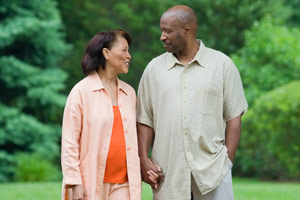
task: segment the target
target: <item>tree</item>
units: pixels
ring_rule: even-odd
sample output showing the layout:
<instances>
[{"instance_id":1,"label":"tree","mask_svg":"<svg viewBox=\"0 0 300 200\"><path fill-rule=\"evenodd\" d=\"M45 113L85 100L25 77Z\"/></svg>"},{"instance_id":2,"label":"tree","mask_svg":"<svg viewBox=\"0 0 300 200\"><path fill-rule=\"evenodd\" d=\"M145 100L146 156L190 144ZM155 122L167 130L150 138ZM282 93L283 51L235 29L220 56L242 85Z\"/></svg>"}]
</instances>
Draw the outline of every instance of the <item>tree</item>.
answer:
<instances>
[{"instance_id":1,"label":"tree","mask_svg":"<svg viewBox=\"0 0 300 200\"><path fill-rule=\"evenodd\" d=\"M67 38L69 42L73 44L73 48L70 57L63 62L64 68L70 75L68 83L68 91L81 79L84 77L81 71L80 62L86 46L89 41L97 32L120 28L129 32L133 38L133 42L130 48L132 59L130 66L129 74L121 76L121 78L136 88L142 73L146 65L153 57L158 55L164 51L163 47L159 41L160 33L159 22L161 14L166 8L165 3L158 0L143 0L121 1L117 0L107 1L97 1L89 0L85 1L75 0L67 0L63 1L58 1L63 18L63 20L67 28Z\"/></svg>"},{"instance_id":2,"label":"tree","mask_svg":"<svg viewBox=\"0 0 300 200\"><path fill-rule=\"evenodd\" d=\"M56 65L69 49L68 45L63 41L63 36L62 25L59 13L54 0L27 0L29 1L17 0L11 1L1 0L0 5L0 111L0 181L5 181L10 180L14 173L14 166L16 162L15 155L21 152L35 153L48 159L52 159L58 156L59 150L58 141L60 133L60 129L61 117L66 96L61 93L65 86L64 82L67 78L66 74Z\"/></svg>"},{"instance_id":3,"label":"tree","mask_svg":"<svg viewBox=\"0 0 300 200\"><path fill-rule=\"evenodd\" d=\"M198 38L202 39L206 45L229 54L234 52L243 46L244 42L244 38L243 31L250 28L252 24L255 20L260 20L266 13L270 13L270 15L285 18L289 16L288 8L282 4L283 0L274 1L270 0L223 1L199 0L142 0L122 1L118 0L104 1L88 0L84 1L76 0L66 0L62 1L58 1L59 7L63 16L63 20L67 28L67 35L68 41L74 45L70 56L63 63L64 69L70 73L68 84L68 91L77 82L84 77L81 71L80 62L86 44L96 32L111 29L122 28L130 32L133 38L133 43L131 48L132 60L130 67L129 74L120 77L137 89L141 75L148 62L154 57L164 52L163 46L159 40L161 34L159 26L161 16L166 9L177 4L186 4L195 10L199 20L199 25Z\"/></svg>"},{"instance_id":4,"label":"tree","mask_svg":"<svg viewBox=\"0 0 300 200\"><path fill-rule=\"evenodd\" d=\"M242 0L244 1L234 0L229 1L223 0L217 0L213 1L207 0L176 0L172 1L172 5L181 4L189 5L197 13L199 27L198 30L198 38L201 38L208 46L221 51L227 54L233 53L244 45L244 36L243 32L251 27L254 21L258 21L267 14L273 17L284 19L290 16L289 8L284 4L284 0Z\"/></svg>"},{"instance_id":5,"label":"tree","mask_svg":"<svg viewBox=\"0 0 300 200\"><path fill-rule=\"evenodd\" d=\"M237 54L232 55L232 57L239 69L242 77L243 82L248 103L249 103L250 107L259 96L273 89L281 86L295 79L300 79L300 53L300 47L299 43L300 29L296 28L290 28L283 25L283 22L277 19L272 19L269 15L260 22L255 22L252 28L248 31L246 31L246 35L245 46L238 51Z\"/></svg>"}]
</instances>

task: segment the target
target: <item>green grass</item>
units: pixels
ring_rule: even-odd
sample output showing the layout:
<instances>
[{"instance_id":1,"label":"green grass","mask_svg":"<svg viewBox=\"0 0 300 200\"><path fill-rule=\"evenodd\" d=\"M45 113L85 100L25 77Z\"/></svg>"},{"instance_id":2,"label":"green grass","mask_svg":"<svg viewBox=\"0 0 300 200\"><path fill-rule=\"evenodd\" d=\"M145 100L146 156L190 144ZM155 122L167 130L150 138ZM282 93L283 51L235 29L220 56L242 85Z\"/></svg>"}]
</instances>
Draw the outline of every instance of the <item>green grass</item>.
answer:
<instances>
[{"instance_id":1,"label":"green grass","mask_svg":"<svg viewBox=\"0 0 300 200\"><path fill-rule=\"evenodd\" d=\"M256 180L242 179L234 179L233 184L235 200L300 200L300 183L292 183L272 182L260 182Z\"/></svg>"},{"instance_id":2,"label":"green grass","mask_svg":"<svg viewBox=\"0 0 300 200\"><path fill-rule=\"evenodd\" d=\"M235 196L235 200L300 200L300 183L289 183L267 182L261 182L256 180L242 179L234 179L233 182L234 192ZM46 183L10 183L0 184L0 199L3 200L59 200L61 195L61 183L55 182L48 182ZM152 200L152 194L150 186L143 183L143 189L142 200Z\"/></svg>"}]
</instances>

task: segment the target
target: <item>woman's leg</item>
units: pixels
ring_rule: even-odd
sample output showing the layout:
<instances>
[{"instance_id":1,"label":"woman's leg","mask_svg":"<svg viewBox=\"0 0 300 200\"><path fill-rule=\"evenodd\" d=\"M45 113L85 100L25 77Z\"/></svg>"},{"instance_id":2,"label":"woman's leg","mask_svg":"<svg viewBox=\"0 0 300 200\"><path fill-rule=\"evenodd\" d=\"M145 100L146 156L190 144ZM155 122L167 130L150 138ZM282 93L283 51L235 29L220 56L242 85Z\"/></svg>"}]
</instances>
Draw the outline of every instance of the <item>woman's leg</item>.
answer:
<instances>
[{"instance_id":1,"label":"woman's leg","mask_svg":"<svg viewBox=\"0 0 300 200\"><path fill-rule=\"evenodd\" d=\"M129 200L130 198L129 185L127 181L126 183L118 184L119 183L113 184L111 184L111 186L109 194L109 200Z\"/></svg>"}]
</instances>

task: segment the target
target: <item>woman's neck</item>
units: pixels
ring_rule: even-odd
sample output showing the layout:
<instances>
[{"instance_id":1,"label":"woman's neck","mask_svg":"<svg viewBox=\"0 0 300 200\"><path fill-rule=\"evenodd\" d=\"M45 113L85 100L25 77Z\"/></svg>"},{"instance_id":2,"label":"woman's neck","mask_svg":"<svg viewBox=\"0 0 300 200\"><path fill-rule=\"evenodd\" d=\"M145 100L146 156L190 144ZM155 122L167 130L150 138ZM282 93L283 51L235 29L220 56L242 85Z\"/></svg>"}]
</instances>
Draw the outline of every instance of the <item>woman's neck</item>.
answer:
<instances>
[{"instance_id":1,"label":"woman's neck","mask_svg":"<svg viewBox=\"0 0 300 200\"><path fill-rule=\"evenodd\" d=\"M99 76L105 90L107 92L111 99L112 105L118 105L118 97L117 74L116 74L109 70L110 69L106 67L104 70L100 67L98 69L98 76Z\"/></svg>"},{"instance_id":2,"label":"woman's neck","mask_svg":"<svg viewBox=\"0 0 300 200\"><path fill-rule=\"evenodd\" d=\"M112 86L117 84L117 75L107 68L107 66L104 70L101 66L98 69L98 73L97 71L99 78L100 76L101 81L103 84L104 85L108 86Z\"/></svg>"}]
</instances>

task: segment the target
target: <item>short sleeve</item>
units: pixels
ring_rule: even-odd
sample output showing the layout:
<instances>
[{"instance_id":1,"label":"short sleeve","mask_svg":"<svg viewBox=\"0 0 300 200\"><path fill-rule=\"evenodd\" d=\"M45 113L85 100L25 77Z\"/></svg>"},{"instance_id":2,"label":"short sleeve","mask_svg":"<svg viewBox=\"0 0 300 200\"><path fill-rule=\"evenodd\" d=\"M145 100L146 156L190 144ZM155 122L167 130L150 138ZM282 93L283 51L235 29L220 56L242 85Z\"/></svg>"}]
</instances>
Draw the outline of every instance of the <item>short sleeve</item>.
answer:
<instances>
[{"instance_id":1,"label":"short sleeve","mask_svg":"<svg viewBox=\"0 0 300 200\"><path fill-rule=\"evenodd\" d=\"M151 92L150 83L151 83L150 78L150 74L148 69L146 68L143 74L138 88L137 103L137 122L144 124L153 128L153 109L151 96Z\"/></svg>"},{"instance_id":2,"label":"short sleeve","mask_svg":"<svg viewBox=\"0 0 300 200\"><path fill-rule=\"evenodd\" d=\"M248 106L244 92L242 83L239 71L238 70L234 63L230 60L224 65L224 79L223 88L224 92L223 101L223 114L225 121L228 121L240 115L242 115L247 112Z\"/></svg>"}]
</instances>

